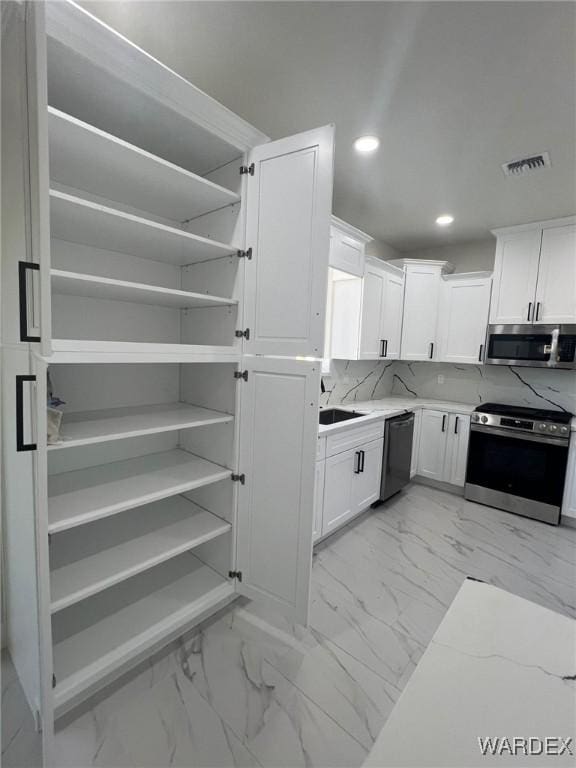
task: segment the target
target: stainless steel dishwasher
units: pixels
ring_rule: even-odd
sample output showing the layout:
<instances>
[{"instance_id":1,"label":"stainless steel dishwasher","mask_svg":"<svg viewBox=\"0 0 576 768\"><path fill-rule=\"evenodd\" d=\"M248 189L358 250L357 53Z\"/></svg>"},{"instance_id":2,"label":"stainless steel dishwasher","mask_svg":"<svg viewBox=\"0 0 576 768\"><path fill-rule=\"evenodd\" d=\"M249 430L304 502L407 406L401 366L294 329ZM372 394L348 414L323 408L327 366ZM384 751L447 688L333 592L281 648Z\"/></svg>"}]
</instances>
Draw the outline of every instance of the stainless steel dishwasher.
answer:
<instances>
[{"instance_id":1,"label":"stainless steel dishwasher","mask_svg":"<svg viewBox=\"0 0 576 768\"><path fill-rule=\"evenodd\" d=\"M380 499L371 506L376 506L385 501L402 489L410 480L410 474L414 425L414 413L406 413L387 420L385 425L383 458L381 482Z\"/></svg>"}]
</instances>

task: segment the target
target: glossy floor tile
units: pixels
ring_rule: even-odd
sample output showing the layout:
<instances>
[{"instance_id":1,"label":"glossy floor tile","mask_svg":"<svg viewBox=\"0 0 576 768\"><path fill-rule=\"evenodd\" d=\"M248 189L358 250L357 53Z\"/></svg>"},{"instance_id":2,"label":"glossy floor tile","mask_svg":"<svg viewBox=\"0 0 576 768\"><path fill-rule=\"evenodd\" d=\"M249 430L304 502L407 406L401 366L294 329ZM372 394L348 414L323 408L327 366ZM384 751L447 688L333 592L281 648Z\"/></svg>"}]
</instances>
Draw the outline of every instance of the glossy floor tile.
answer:
<instances>
[{"instance_id":1,"label":"glossy floor tile","mask_svg":"<svg viewBox=\"0 0 576 768\"><path fill-rule=\"evenodd\" d=\"M367 513L320 545L314 559L309 627L298 626L254 603L241 602L143 666L108 695L102 697L59 728L56 739L58 768L87 768L91 766L209 767L288 766L360 766L464 579L472 575L565 614L576 615L576 529L552 527L468 502L462 498L415 484L382 507ZM3 722L8 721L9 738L3 740L3 766L38 766L38 737L27 728L18 742L18 722L25 719L26 708L14 702L8 670Z\"/></svg>"}]
</instances>

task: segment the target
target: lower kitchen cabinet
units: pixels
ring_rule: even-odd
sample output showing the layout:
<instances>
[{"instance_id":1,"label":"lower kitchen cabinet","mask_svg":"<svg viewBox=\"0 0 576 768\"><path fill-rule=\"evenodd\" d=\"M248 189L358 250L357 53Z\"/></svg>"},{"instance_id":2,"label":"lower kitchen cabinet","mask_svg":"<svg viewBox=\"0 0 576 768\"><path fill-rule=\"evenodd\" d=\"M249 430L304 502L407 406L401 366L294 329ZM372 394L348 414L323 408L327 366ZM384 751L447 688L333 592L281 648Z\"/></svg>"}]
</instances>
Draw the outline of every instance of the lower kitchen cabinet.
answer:
<instances>
[{"instance_id":1,"label":"lower kitchen cabinet","mask_svg":"<svg viewBox=\"0 0 576 768\"><path fill-rule=\"evenodd\" d=\"M315 542L322 534L322 525L324 496L325 474L325 460L316 461L315 485L313 523L313 541Z\"/></svg>"},{"instance_id":2,"label":"lower kitchen cabinet","mask_svg":"<svg viewBox=\"0 0 576 768\"><path fill-rule=\"evenodd\" d=\"M330 533L364 510L379 497L383 447L383 438L327 458L325 464L324 492L322 522L322 536Z\"/></svg>"},{"instance_id":3,"label":"lower kitchen cabinet","mask_svg":"<svg viewBox=\"0 0 576 768\"><path fill-rule=\"evenodd\" d=\"M576 523L576 432L572 432L571 436L568 460L562 509L562 516L571 518L573 523Z\"/></svg>"},{"instance_id":4,"label":"lower kitchen cabinet","mask_svg":"<svg viewBox=\"0 0 576 768\"><path fill-rule=\"evenodd\" d=\"M423 408L421 418L417 466L415 474L425 478L462 487L464 486L470 424L470 414L454 413Z\"/></svg>"}]
</instances>

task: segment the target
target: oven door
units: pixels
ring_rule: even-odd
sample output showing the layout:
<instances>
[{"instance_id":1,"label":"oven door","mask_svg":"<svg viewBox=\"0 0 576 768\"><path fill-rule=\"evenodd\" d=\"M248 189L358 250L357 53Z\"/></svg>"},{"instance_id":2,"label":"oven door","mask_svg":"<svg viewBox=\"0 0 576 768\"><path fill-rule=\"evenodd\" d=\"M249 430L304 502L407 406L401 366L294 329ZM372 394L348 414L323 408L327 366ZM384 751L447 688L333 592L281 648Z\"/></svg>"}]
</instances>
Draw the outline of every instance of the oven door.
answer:
<instances>
[{"instance_id":1,"label":"oven door","mask_svg":"<svg viewBox=\"0 0 576 768\"><path fill-rule=\"evenodd\" d=\"M531 517L557 523L562 501L568 451L568 441L553 436L535 435L473 424L471 426L466 477L466 497L484 503Z\"/></svg>"}]
</instances>

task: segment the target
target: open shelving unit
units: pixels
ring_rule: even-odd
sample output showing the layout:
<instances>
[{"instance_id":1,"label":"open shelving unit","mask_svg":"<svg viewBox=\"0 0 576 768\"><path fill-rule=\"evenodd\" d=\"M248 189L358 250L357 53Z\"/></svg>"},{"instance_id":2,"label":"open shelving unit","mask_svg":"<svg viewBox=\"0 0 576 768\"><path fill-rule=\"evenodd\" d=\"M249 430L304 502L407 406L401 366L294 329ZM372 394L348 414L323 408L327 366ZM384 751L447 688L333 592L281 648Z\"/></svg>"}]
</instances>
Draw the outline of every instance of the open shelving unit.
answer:
<instances>
[{"instance_id":1,"label":"open shelving unit","mask_svg":"<svg viewBox=\"0 0 576 768\"><path fill-rule=\"evenodd\" d=\"M69 25L78 23L81 36L87 21L82 11L49 12L47 133L49 160L50 280L52 319L51 354L43 355L56 393L65 402L58 440L46 446L52 655L55 679L53 699L57 716L101 687L118 671L181 633L188 626L232 599L234 588L230 575L236 491L231 479L237 465L237 370L241 355L243 268L243 207L239 169L245 149L174 111L161 101L166 90L185 88L181 96L197 98L195 90L179 81L140 51L135 68L163 81L156 100L115 72L88 63L85 52L101 34L101 45L120 46L122 56L136 52L98 24L92 24L79 52L55 42L49 33L71 40Z\"/></svg>"}]
</instances>

